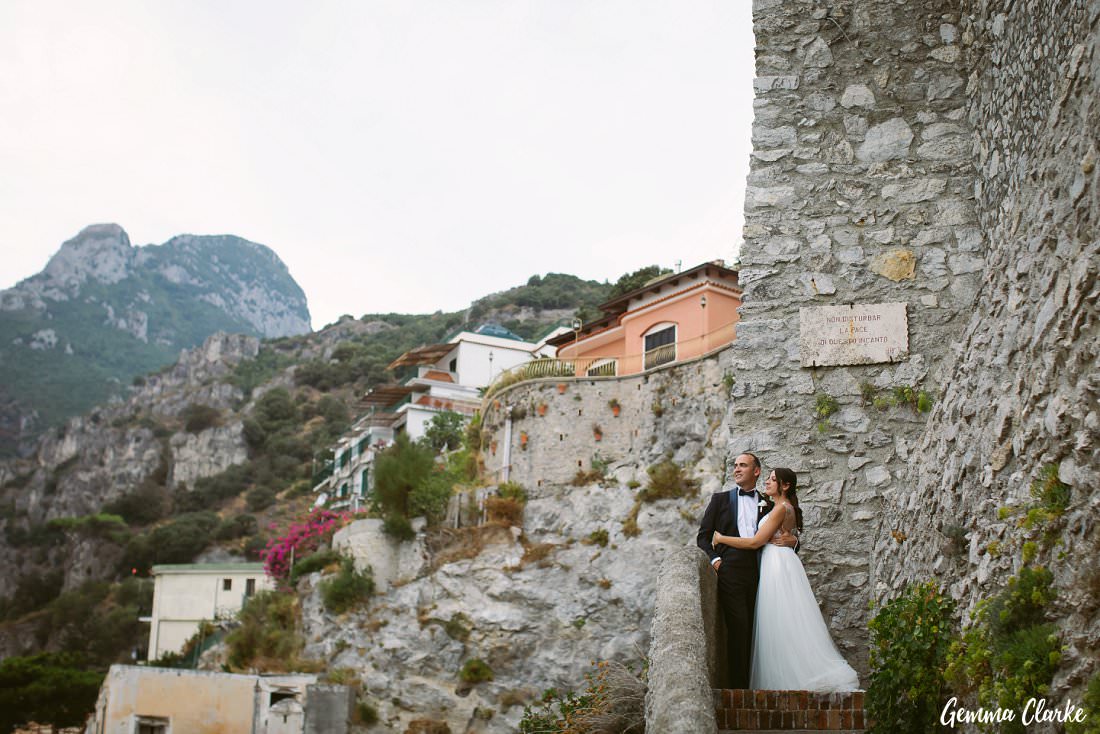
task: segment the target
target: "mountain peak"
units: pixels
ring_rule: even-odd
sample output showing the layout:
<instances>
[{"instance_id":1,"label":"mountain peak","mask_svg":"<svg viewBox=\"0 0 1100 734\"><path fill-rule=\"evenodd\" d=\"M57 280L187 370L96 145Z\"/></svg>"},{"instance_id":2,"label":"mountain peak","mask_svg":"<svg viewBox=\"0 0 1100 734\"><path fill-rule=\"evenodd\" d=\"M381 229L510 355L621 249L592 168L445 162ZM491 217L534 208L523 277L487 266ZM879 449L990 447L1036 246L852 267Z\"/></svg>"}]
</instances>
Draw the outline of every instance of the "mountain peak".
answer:
<instances>
[{"instance_id":1,"label":"mountain peak","mask_svg":"<svg viewBox=\"0 0 1100 734\"><path fill-rule=\"evenodd\" d=\"M134 256L134 252L127 234L121 226L111 223L89 225L73 238L65 242L47 264L42 273L58 285L71 286L80 284L90 278L105 284L117 283L129 275Z\"/></svg>"}]
</instances>

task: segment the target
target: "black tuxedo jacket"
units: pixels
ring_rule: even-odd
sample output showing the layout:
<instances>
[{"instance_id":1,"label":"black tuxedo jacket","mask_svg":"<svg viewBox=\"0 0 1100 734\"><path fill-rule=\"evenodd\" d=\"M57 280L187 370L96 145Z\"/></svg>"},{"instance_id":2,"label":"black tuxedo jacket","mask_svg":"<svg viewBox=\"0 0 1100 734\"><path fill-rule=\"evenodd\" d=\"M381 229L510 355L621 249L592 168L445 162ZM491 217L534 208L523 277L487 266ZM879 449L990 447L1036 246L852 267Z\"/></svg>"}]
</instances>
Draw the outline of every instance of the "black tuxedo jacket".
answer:
<instances>
[{"instance_id":1,"label":"black tuxedo jacket","mask_svg":"<svg viewBox=\"0 0 1100 734\"><path fill-rule=\"evenodd\" d=\"M736 513L731 506L731 491L721 491L713 494L703 516L697 538L697 545L706 553L713 564L714 558L721 558L723 567L727 564L756 568L759 549L738 549L722 544L716 547L712 545L712 535L715 530L723 534L740 537L737 525ZM772 505L764 495L759 495L764 501L764 505L760 506L758 512L758 520L770 510Z\"/></svg>"}]
</instances>

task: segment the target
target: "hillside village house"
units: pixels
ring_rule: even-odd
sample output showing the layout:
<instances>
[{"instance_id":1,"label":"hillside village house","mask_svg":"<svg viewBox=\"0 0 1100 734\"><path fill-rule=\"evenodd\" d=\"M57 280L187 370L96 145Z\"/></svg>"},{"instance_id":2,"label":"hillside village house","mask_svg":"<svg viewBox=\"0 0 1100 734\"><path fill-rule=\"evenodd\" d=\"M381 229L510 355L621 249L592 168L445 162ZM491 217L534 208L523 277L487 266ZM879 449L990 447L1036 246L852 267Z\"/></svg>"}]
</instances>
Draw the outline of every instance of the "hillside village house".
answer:
<instances>
[{"instance_id":1,"label":"hillside village house","mask_svg":"<svg viewBox=\"0 0 1100 734\"><path fill-rule=\"evenodd\" d=\"M412 441L421 438L435 415L447 411L455 412L469 418L480 408L480 391L502 372L550 352L546 339L537 343L528 342L500 326L485 324L474 331L460 331L443 343L418 347L403 354L387 367L391 370L415 369L415 373L402 383L376 387L367 394L360 403L371 411L358 420L333 448L333 458L315 478L316 504L338 509L358 509L370 490L371 467L375 455L403 431ZM569 330L557 329L550 336Z\"/></svg>"},{"instance_id":2,"label":"hillside village house","mask_svg":"<svg viewBox=\"0 0 1100 734\"><path fill-rule=\"evenodd\" d=\"M148 660L156 660L168 653L179 653L188 639L197 632L202 621L232 617L240 610L246 600L259 591L273 589L274 583L265 573L263 563L209 563L199 564L157 565L152 568L154 591L148 652Z\"/></svg>"},{"instance_id":3,"label":"hillside village house","mask_svg":"<svg viewBox=\"0 0 1100 734\"><path fill-rule=\"evenodd\" d=\"M638 373L670 362L687 360L714 350L733 341L742 293L738 283L738 272L719 262L708 262L685 271L663 276L601 305L603 316L576 329L549 339L548 344L556 347L559 360L575 361L577 376L620 376Z\"/></svg>"}]
</instances>

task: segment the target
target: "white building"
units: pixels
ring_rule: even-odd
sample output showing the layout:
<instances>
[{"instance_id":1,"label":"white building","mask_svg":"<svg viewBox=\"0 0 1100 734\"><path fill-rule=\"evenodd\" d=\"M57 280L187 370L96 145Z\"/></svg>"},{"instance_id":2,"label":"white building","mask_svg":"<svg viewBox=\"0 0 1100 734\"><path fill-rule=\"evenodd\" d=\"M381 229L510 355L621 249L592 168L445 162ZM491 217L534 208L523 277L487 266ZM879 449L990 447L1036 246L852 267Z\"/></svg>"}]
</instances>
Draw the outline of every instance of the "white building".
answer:
<instances>
[{"instance_id":1,"label":"white building","mask_svg":"<svg viewBox=\"0 0 1100 734\"><path fill-rule=\"evenodd\" d=\"M333 458L315 477L316 506L355 510L362 506L371 492L373 460L376 454L390 444L397 434L405 432L412 441L423 437L434 416L444 412L455 412L469 419L480 409L481 390L502 372L539 356L550 356L554 350L546 341L563 330L559 328L538 343L524 341L502 327L484 324L476 330L457 332L445 343L422 346L405 353L389 365L387 369L415 368L415 373L403 382L375 387L361 401L370 410L332 448Z\"/></svg>"},{"instance_id":2,"label":"white building","mask_svg":"<svg viewBox=\"0 0 1100 734\"><path fill-rule=\"evenodd\" d=\"M327 505L333 509L359 510L370 492L373 461L376 454L392 442L394 433L391 424L396 416L392 414L371 413L358 420L333 448L333 459L324 469L314 487L314 492L318 494L315 506Z\"/></svg>"},{"instance_id":3,"label":"white building","mask_svg":"<svg viewBox=\"0 0 1100 734\"><path fill-rule=\"evenodd\" d=\"M408 351L388 366L391 371L414 366L418 372L403 383L375 388L364 399L368 406L396 414L391 425L396 433L404 431L413 441L423 436L434 414L450 410L470 417L480 408L481 390L502 372L540 356L552 356L554 349L546 345L546 340L535 343L524 341L502 327L485 324L476 330L457 332L446 343L424 346Z\"/></svg>"},{"instance_id":4,"label":"white building","mask_svg":"<svg viewBox=\"0 0 1100 734\"><path fill-rule=\"evenodd\" d=\"M198 631L201 622L230 617L237 613L247 599L259 591L274 589L274 582L267 577L262 563L214 563L206 564L157 565L152 568L154 579L154 592L148 652L149 661L158 659L167 653L180 653L185 643Z\"/></svg>"}]
</instances>

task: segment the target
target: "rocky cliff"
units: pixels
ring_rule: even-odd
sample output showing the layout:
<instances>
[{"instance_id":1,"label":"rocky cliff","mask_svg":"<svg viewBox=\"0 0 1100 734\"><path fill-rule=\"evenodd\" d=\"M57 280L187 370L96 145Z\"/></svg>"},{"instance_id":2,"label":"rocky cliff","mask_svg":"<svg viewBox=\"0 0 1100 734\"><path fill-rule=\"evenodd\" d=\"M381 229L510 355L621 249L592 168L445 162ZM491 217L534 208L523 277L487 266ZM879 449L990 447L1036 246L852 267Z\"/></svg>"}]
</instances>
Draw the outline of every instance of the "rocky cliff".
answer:
<instances>
[{"instance_id":1,"label":"rocky cliff","mask_svg":"<svg viewBox=\"0 0 1100 734\"><path fill-rule=\"evenodd\" d=\"M178 236L159 246L133 247L125 231L116 224L91 225L63 245L41 272L0 293L0 452L10 455L46 429L115 395L136 376L170 363L182 348L194 347L218 330L270 338L311 331L305 296L276 254L266 247L234 236Z\"/></svg>"}]
</instances>

